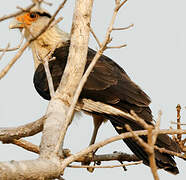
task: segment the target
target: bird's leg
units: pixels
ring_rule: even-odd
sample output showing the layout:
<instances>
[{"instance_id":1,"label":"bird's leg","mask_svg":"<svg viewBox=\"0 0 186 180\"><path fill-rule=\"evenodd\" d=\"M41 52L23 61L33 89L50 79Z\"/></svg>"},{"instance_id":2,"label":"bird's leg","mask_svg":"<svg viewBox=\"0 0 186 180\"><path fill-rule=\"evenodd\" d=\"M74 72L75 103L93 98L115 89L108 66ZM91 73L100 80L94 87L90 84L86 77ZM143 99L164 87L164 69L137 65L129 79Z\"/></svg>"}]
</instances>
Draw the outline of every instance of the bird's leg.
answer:
<instances>
[{"instance_id":1,"label":"bird's leg","mask_svg":"<svg viewBox=\"0 0 186 180\"><path fill-rule=\"evenodd\" d=\"M92 115L94 124L94 128L91 140L89 144L89 146L95 143L96 138L98 131L98 130L102 123L105 119L103 117L96 115ZM93 151L95 152L90 153L87 155L87 159L86 162L83 162L82 165L88 165L92 162L88 159L91 159L95 153L97 151ZM94 170L94 168L88 168L86 169L90 172L93 172Z\"/></svg>"},{"instance_id":2,"label":"bird's leg","mask_svg":"<svg viewBox=\"0 0 186 180\"><path fill-rule=\"evenodd\" d=\"M104 118L100 116L96 115L92 115L93 117L94 124L94 128L91 140L89 144L90 145L94 144L95 142L98 131L99 128L104 120Z\"/></svg>"}]
</instances>

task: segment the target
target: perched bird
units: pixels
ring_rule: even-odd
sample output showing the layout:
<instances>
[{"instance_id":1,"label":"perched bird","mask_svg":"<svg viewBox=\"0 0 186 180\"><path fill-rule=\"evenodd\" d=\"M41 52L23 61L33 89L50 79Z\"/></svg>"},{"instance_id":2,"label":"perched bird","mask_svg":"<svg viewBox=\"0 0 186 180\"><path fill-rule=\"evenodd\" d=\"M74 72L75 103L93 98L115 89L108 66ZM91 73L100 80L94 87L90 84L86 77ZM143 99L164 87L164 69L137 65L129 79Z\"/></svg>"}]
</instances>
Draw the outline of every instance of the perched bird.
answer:
<instances>
[{"instance_id":1,"label":"perched bird","mask_svg":"<svg viewBox=\"0 0 186 180\"><path fill-rule=\"evenodd\" d=\"M128 113L133 109L137 115L145 120L149 124L153 125L153 119L151 111L149 107L150 101L149 97L140 88L140 87L133 82L122 68L111 59L109 57L102 55L97 62L89 76L87 81L80 95L79 100L80 101L84 98L92 100L96 102L101 102ZM35 67L34 84L36 90L45 100L50 100L50 96L48 84L43 64L41 63L41 59L45 58L54 48L56 48L52 55L56 59L49 61L49 66L52 77L55 90L56 90L59 84L65 68L69 51L70 39L69 34L59 29L57 25L55 25L44 32L39 38L32 42L30 46L32 50L33 54ZM15 18L10 24L10 28L19 28L20 30L25 29L24 35L27 40L32 36L34 36L50 21L51 15L43 9L33 9L29 12L25 12ZM120 134L128 131L125 126L127 124L134 130L140 130L144 129L141 125L132 119L118 115L116 115L93 111L89 112L85 112L92 115L95 122L94 134L90 144L93 144L99 127L103 120L109 120L115 129ZM178 174L179 172L172 155L160 152L155 149L155 156L156 164L159 169L163 169L174 174ZM129 138L123 140L135 155L142 160L145 165L149 165L148 155L142 147L133 138ZM168 135L158 135L156 143L157 146L176 152L181 152L179 147ZM86 70L96 53L95 51L90 48L88 49ZM147 141L146 135L140 137L145 141Z\"/></svg>"}]
</instances>

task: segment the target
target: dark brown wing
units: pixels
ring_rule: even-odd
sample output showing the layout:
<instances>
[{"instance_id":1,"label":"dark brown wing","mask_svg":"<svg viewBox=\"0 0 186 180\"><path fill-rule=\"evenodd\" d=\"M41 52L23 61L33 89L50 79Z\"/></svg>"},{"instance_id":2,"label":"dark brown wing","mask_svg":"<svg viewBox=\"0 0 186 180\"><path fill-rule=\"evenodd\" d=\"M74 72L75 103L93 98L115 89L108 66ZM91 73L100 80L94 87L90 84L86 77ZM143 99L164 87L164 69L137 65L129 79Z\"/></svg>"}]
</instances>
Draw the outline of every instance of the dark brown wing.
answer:
<instances>
[{"instance_id":1,"label":"dark brown wing","mask_svg":"<svg viewBox=\"0 0 186 180\"><path fill-rule=\"evenodd\" d=\"M150 98L131 80L123 69L112 60L106 56L102 55L96 64L94 68L90 74L86 83L84 87L80 97L84 98L88 98L96 101L100 101L104 103L109 104L122 110L126 112L130 112L130 110L134 110L139 116L143 118L147 121L152 121L151 111L148 106L150 102ZM87 59L86 69L95 55L95 51L89 48L88 52Z\"/></svg>"},{"instance_id":2,"label":"dark brown wing","mask_svg":"<svg viewBox=\"0 0 186 180\"><path fill-rule=\"evenodd\" d=\"M130 79L123 69L113 61L109 58L103 55L102 55L96 64L93 70L89 76L82 93L84 96L96 99L100 101L101 99L105 103L116 104L121 101L141 107L146 107L149 105L150 101L149 97L132 81ZM64 47L59 48L55 51L53 56L55 56L56 60L49 63L51 73L53 78L55 89L59 86L59 82L65 67L68 54L69 45ZM36 71L35 77L41 76L38 81L45 78L40 86L38 83L36 77L34 80L34 84L36 83L43 90L48 94L48 86L46 80L46 75L42 74L43 70L42 64L40 64ZM87 59L87 63L85 69L85 71L96 53L95 51L89 48L88 53ZM45 99L49 99L49 96L46 96Z\"/></svg>"},{"instance_id":3,"label":"dark brown wing","mask_svg":"<svg viewBox=\"0 0 186 180\"><path fill-rule=\"evenodd\" d=\"M111 100L113 97L113 104L117 103L119 101L124 101L135 105L144 107L149 105L150 101L149 97L132 81L131 80L123 69L111 59L103 55L102 55L99 60L98 60L85 85L85 90L90 91L99 92L104 95L103 91L108 93L107 98L108 96ZM95 51L89 48L88 52L86 68L87 68L96 53ZM106 100L105 100L108 104L110 102Z\"/></svg>"}]
</instances>

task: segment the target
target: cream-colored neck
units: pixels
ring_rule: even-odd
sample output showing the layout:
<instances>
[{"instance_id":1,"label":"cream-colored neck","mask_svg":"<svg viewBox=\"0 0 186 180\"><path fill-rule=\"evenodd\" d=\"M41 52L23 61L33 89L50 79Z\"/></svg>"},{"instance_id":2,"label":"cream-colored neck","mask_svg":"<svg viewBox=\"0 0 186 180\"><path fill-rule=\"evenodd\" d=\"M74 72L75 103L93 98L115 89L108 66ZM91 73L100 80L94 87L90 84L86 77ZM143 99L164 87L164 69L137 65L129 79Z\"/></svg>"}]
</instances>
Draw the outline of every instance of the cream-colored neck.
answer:
<instances>
[{"instance_id":1,"label":"cream-colored neck","mask_svg":"<svg viewBox=\"0 0 186 180\"><path fill-rule=\"evenodd\" d=\"M34 62L35 70L38 66L50 52L59 47L63 46L64 43L70 39L70 35L67 33L61 30L56 26L54 26L54 27L48 30L44 33L36 40L32 42L30 47L31 47L34 59Z\"/></svg>"}]
</instances>

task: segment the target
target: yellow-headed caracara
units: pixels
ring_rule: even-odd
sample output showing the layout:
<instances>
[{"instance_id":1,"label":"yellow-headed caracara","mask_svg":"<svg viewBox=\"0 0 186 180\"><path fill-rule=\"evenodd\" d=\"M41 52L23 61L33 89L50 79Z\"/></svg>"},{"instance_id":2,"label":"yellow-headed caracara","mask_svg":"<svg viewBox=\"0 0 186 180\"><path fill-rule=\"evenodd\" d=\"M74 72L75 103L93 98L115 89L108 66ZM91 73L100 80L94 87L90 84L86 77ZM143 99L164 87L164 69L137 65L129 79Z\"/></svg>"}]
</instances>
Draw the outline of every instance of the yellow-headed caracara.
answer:
<instances>
[{"instance_id":1,"label":"yellow-headed caracara","mask_svg":"<svg viewBox=\"0 0 186 180\"><path fill-rule=\"evenodd\" d=\"M80 101L84 98L103 103L111 106L128 113L133 109L137 115L145 120L149 124L153 125L153 120L151 111L149 107L150 101L149 97L133 82L122 68L107 56L102 55L91 72L78 100ZM33 53L35 66L34 85L38 93L46 100L50 100L50 96L47 79L43 65L39 59L42 59L57 46L52 56L56 59L49 62L49 66L52 77L55 90L56 90L60 82L65 66L66 66L70 43L69 38L69 34L59 29L56 24L54 27L50 28L45 32L36 40L30 44ZM14 19L10 24L10 28L18 28L21 30L25 27L25 38L28 39L31 35L35 36L49 21L51 17L49 13L43 10L37 11L33 9L29 12L25 12ZM127 131L124 125L129 124L133 131L144 129L141 125L132 119L116 115L91 111L90 114L97 120L95 134L99 126L101 121L105 119L110 121L114 128L119 134ZM155 150L155 156L156 164L159 169L163 169L174 174L178 174L179 172L175 162L172 156L168 154L159 152L160 151ZM142 159L145 165L149 165L148 155L142 147L132 138L128 138L123 140L135 155L140 159ZM181 152L178 146L168 135L158 135L156 143L157 146L163 148L176 152ZM87 57L87 63L85 69L87 68L96 53L96 52L89 47ZM146 136L140 136L144 141L148 141ZM94 143L95 138L94 137L90 143Z\"/></svg>"}]
</instances>

